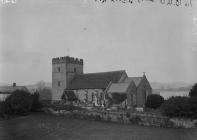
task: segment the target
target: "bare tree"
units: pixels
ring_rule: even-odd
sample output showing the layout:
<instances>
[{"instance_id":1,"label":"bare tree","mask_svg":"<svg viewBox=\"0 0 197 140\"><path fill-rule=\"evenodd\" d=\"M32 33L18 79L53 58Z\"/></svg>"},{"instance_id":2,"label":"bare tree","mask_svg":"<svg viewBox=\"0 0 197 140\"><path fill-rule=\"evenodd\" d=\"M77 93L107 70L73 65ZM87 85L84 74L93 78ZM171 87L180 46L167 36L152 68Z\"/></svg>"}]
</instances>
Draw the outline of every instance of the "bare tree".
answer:
<instances>
[{"instance_id":1,"label":"bare tree","mask_svg":"<svg viewBox=\"0 0 197 140\"><path fill-rule=\"evenodd\" d=\"M45 82L44 81L40 81L36 84L37 90L40 96L40 100L52 100L52 91L51 87L47 87Z\"/></svg>"}]
</instances>

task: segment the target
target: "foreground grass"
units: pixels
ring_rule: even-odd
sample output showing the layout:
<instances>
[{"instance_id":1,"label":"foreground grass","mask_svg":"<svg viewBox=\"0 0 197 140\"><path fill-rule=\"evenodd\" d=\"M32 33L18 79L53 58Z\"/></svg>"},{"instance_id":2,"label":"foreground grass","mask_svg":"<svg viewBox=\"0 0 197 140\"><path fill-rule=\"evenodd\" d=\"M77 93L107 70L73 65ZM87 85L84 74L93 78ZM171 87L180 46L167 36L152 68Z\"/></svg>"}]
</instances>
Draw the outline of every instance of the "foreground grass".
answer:
<instances>
[{"instance_id":1,"label":"foreground grass","mask_svg":"<svg viewBox=\"0 0 197 140\"><path fill-rule=\"evenodd\" d=\"M177 129L155 128L146 127L130 125L115 124L111 123L99 122L84 120L67 119L63 117L59 117L42 113L38 113L27 116L13 119L9 120L0 121L0 140L59 140L196 140L197 136L197 129Z\"/></svg>"}]
</instances>

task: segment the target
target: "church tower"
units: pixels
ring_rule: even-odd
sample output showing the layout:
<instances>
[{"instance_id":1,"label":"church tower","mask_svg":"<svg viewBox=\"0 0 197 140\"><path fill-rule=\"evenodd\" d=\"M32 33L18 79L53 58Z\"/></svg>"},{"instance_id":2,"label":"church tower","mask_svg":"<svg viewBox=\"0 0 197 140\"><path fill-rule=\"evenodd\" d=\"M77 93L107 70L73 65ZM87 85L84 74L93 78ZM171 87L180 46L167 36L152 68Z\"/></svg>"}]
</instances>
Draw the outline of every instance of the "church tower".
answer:
<instances>
[{"instance_id":1,"label":"church tower","mask_svg":"<svg viewBox=\"0 0 197 140\"><path fill-rule=\"evenodd\" d=\"M63 57L53 58L52 61L52 100L60 100L62 95L65 88L67 88L70 82L74 77L77 74L83 74L83 59L73 58L74 57L65 56L67 57Z\"/></svg>"}]
</instances>

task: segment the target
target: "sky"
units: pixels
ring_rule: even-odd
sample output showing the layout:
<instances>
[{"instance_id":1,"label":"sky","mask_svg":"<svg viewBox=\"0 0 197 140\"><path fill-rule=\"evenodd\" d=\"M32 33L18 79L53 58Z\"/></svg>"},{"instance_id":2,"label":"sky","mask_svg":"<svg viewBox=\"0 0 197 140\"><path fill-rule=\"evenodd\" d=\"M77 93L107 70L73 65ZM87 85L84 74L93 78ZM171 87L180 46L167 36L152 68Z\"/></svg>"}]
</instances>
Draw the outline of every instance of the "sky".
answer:
<instances>
[{"instance_id":1,"label":"sky","mask_svg":"<svg viewBox=\"0 0 197 140\"><path fill-rule=\"evenodd\" d=\"M109 2L101 4L100 2L93 0L18 0L14 3L0 4L0 83L10 83L15 82L21 85L26 84L33 84L40 80L51 82L52 78L52 58L66 56L70 56L84 59L84 73L111 71L120 70L126 70L128 76L142 76L145 71L149 82L163 82L167 83L178 82L182 82L193 83L197 81L197 12L194 2L192 7L179 7L162 5L159 1L155 2L145 1L139 4L137 1L132 4L117 2L115 3Z\"/></svg>"}]
</instances>

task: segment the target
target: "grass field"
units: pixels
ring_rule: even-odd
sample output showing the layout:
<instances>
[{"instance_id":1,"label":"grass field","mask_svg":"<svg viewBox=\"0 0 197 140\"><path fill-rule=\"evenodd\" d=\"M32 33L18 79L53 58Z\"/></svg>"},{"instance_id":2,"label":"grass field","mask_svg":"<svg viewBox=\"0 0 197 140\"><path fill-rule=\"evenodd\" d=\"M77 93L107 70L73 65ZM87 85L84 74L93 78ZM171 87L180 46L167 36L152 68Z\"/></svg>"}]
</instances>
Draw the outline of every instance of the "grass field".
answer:
<instances>
[{"instance_id":1,"label":"grass field","mask_svg":"<svg viewBox=\"0 0 197 140\"><path fill-rule=\"evenodd\" d=\"M99 122L84 120L67 119L63 117L60 117L49 115L42 113L38 113L27 116L4 121L0 120L0 140L197 140L197 129L178 129L156 128L144 127L140 126L128 125L117 124L111 123Z\"/></svg>"}]
</instances>

